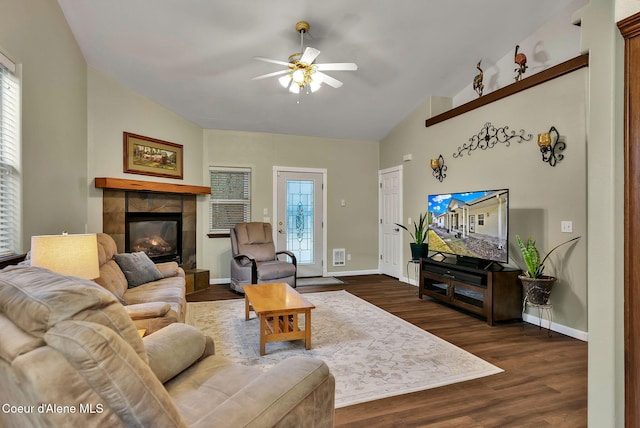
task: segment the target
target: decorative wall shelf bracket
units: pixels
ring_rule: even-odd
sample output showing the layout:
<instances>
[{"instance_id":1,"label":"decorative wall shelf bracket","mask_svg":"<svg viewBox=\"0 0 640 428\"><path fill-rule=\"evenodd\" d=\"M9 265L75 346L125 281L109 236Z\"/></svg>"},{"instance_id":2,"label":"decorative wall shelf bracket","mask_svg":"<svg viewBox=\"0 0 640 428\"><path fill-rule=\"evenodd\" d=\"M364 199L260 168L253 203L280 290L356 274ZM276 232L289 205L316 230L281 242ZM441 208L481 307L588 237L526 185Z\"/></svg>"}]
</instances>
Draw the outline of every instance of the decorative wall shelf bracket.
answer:
<instances>
[{"instance_id":1,"label":"decorative wall shelf bracket","mask_svg":"<svg viewBox=\"0 0 640 428\"><path fill-rule=\"evenodd\" d=\"M488 121L479 132L479 133L469 138L469 143L466 143L462 146L458 147L458 152L453 154L453 158L458 158L463 156L465 151L469 156L474 151L478 149L485 150L490 149L499 143L508 147L513 142L521 143L523 141L530 141L532 138L532 134L525 134L525 131L521 129L517 134L515 131L509 131L509 127L505 126L500 128L496 128Z\"/></svg>"}]
</instances>

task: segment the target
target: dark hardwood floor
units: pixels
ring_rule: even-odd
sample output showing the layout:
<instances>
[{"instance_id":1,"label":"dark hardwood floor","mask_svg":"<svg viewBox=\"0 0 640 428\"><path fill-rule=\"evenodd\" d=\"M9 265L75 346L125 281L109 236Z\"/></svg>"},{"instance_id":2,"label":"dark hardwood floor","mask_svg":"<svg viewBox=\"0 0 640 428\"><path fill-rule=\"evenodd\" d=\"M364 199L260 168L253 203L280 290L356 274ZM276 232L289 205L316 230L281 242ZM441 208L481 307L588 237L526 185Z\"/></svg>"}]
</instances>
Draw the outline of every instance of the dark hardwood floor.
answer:
<instances>
[{"instance_id":1,"label":"dark hardwood floor","mask_svg":"<svg viewBox=\"0 0 640 428\"><path fill-rule=\"evenodd\" d=\"M296 289L302 293L343 289L380 307L490 362L503 369L503 373L456 384L337 409L335 421L337 427L556 427L587 427L587 343L553 332L551 337L534 325L515 323L491 327L483 320L433 301L429 298L417 299L417 288L382 275L342 277L349 284L338 286L307 286ZM241 298L223 285L213 285L208 289L188 295L187 301L215 300Z\"/></svg>"}]
</instances>

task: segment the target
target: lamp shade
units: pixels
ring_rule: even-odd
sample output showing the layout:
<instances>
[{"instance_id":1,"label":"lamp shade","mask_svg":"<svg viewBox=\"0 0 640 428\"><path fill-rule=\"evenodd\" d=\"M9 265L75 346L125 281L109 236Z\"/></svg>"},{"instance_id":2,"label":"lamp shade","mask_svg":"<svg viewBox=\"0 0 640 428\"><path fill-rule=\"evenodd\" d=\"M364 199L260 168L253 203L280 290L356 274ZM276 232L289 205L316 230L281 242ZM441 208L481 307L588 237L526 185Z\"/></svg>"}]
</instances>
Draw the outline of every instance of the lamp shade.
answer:
<instances>
[{"instance_id":1,"label":"lamp shade","mask_svg":"<svg viewBox=\"0 0 640 428\"><path fill-rule=\"evenodd\" d=\"M97 239L96 234L84 234L66 235L52 235L32 236L31 241L31 265L46 268L60 274L74 276L86 279L93 279L100 276L99 269Z\"/></svg>"}]
</instances>

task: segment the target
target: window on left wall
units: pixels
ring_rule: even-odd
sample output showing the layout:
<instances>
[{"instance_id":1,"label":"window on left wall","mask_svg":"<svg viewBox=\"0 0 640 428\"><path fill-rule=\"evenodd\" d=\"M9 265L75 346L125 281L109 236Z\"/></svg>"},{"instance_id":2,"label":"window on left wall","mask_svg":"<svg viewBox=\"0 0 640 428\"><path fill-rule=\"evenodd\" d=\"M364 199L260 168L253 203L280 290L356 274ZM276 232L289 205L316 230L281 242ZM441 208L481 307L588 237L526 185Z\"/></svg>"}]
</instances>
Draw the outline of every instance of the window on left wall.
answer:
<instances>
[{"instance_id":1,"label":"window on left wall","mask_svg":"<svg viewBox=\"0 0 640 428\"><path fill-rule=\"evenodd\" d=\"M16 254L19 250L20 231L21 227L20 220L20 203L21 199L20 178L20 82L16 72L16 65L0 52L0 257Z\"/></svg>"}]
</instances>

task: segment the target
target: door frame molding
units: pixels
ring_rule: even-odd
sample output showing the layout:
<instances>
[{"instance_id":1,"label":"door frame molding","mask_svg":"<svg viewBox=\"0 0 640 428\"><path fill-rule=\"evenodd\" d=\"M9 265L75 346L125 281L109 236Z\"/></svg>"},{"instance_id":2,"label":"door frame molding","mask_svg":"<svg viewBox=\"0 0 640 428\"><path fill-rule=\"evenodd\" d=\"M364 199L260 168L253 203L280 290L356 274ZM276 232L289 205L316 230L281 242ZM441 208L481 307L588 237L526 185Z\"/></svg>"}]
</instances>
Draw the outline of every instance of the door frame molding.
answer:
<instances>
[{"instance_id":1,"label":"door frame molding","mask_svg":"<svg viewBox=\"0 0 640 428\"><path fill-rule=\"evenodd\" d=\"M381 226L380 221L382 218L382 189L381 187L383 174L397 172L399 176L400 193L399 198L399 216L403 221L403 197L404 193L403 172L403 165L399 165L384 169L378 171L378 230L379 240L378 263L378 271L382 273L380 255L382 254L383 246L382 226ZM403 278L403 271L402 267L404 263L404 234L400 233L400 237L398 250L401 257L401 261L398 274L398 279L405 282L409 282L409 278Z\"/></svg>"},{"instance_id":2,"label":"door frame molding","mask_svg":"<svg viewBox=\"0 0 640 428\"><path fill-rule=\"evenodd\" d=\"M624 54L624 217L624 228L627 237L636 237L640 231L640 182L638 178L640 173L640 124L637 101L640 97L638 86L639 79L635 69L640 61L640 13L637 13L616 23L625 41ZM640 347L640 317L637 310L640 299L640 288L637 283L640 276L640 268L636 262L640 253L640 244L637 239L628 239L624 240L624 390L624 427L637 427L640 423Z\"/></svg>"},{"instance_id":3,"label":"door frame molding","mask_svg":"<svg viewBox=\"0 0 640 428\"><path fill-rule=\"evenodd\" d=\"M322 276L328 276L327 235L328 222L327 213L327 168L321 168L288 167L282 166L273 166L273 170L272 183L273 189L272 193L273 197L272 204L272 218L274 222L277 221L278 215L277 203L278 197L277 186L278 188L278 174L281 172L308 173L322 174L322 201L323 205L322 210L323 221L322 234ZM273 228L274 237L274 242L276 242L275 232L277 227Z\"/></svg>"}]
</instances>

